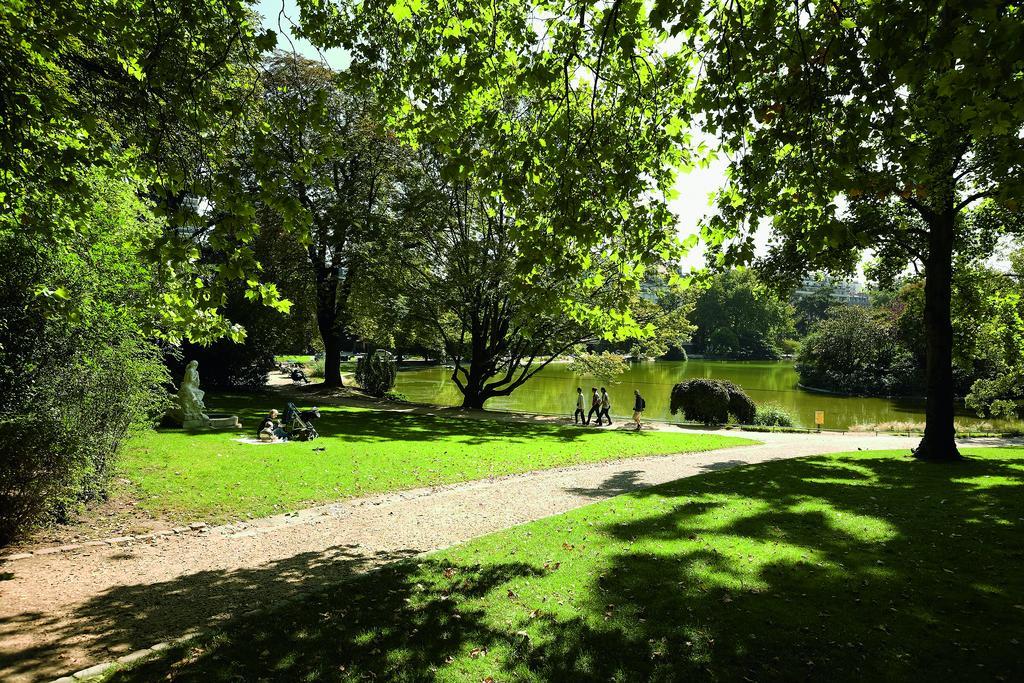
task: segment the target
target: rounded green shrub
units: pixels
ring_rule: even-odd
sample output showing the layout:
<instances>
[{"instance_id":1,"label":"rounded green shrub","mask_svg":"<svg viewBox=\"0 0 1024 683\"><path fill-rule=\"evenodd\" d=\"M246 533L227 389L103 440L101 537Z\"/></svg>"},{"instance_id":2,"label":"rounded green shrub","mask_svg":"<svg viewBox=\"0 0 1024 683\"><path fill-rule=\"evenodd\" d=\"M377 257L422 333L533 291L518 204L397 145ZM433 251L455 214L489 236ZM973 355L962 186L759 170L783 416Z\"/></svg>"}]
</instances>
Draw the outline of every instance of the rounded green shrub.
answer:
<instances>
[{"instance_id":1,"label":"rounded green shrub","mask_svg":"<svg viewBox=\"0 0 1024 683\"><path fill-rule=\"evenodd\" d=\"M756 406L740 387L728 381L709 379L692 379L675 385L672 390L670 401L670 409L673 415L681 411L686 419L710 425L727 423L731 414L739 423L750 424L756 413Z\"/></svg>"},{"instance_id":2,"label":"rounded green shrub","mask_svg":"<svg viewBox=\"0 0 1024 683\"><path fill-rule=\"evenodd\" d=\"M395 385L397 373L397 364L387 350L379 349L373 353L362 357L357 360L355 375L358 383L366 393L379 397L384 397Z\"/></svg>"}]
</instances>

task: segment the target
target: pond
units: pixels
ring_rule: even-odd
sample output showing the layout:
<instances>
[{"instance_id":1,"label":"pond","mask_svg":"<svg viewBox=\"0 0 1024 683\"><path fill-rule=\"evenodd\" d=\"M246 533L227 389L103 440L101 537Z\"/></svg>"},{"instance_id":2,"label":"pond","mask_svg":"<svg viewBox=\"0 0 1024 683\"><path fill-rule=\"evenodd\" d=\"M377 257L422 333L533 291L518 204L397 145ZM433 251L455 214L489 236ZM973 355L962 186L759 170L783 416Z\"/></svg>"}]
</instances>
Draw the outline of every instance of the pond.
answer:
<instances>
[{"instance_id":1,"label":"pond","mask_svg":"<svg viewBox=\"0 0 1024 683\"><path fill-rule=\"evenodd\" d=\"M623 419L630 414L633 403L633 389L639 389L647 402L646 418L670 421L669 398L672 385L689 378L701 377L730 380L742 387L757 404L775 402L793 415L803 427L814 427L814 411L825 411L825 429L845 429L855 424L924 420L924 400L845 397L807 391L797 387L798 377L791 361L763 362L692 360L686 361L662 361L631 364L615 385L608 387L612 402L612 415ZM565 364L553 363L507 397L491 398L486 405L489 410L571 415L574 407L575 387L582 386L589 397L589 387L600 384L591 377L571 375ZM451 370L439 366L404 370L399 373L396 389L413 401L443 405L461 405L461 395L450 378Z\"/></svg>"}]
</instances>

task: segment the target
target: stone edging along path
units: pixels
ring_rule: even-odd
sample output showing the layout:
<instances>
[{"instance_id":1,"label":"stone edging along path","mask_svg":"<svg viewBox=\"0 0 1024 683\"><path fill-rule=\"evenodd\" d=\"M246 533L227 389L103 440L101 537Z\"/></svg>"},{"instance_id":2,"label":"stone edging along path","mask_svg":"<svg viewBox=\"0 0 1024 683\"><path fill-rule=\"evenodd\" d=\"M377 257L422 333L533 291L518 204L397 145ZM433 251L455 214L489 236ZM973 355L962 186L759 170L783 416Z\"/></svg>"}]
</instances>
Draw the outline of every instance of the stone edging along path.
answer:
<instances>
[{"instance_id":1,"label":"stone edging along path","mask_svg":"<svg viewBox=\"0 0 1024 683\"><path fill-rule=\"evenodd\" d=\"M194 522L184 526L180 526L169 529L134 535L128 535L57 546L40 548L12 554L0 556L0 564L34 557L60 553L65 553L92 548L111 546L128 545L136 542L153 541L158 539L181 534L205 532L211 527L205 522Z\"/></svg>"}]
</instances>

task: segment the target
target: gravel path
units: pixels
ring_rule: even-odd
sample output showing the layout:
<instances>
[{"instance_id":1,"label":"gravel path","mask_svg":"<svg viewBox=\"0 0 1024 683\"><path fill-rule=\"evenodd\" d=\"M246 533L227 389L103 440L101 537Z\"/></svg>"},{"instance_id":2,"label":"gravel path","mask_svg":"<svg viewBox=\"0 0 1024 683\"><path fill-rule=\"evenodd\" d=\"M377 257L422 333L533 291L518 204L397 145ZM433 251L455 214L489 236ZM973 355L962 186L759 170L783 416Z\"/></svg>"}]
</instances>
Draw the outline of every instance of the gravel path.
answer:
<instances>
[{"instance_id":1,"label":"gravel path","mask_svg":"<svg viewBox=\"0 0 1024 683\"><path fill-rule=\"evenodd\" d=\"M862 434L756 434L745 435L764 443L703 453L637 458L361 498L246 523L211 528L199 534L183 534L125 546L94 547L74 552L39 555L0 566L0 681L48 680L212 624L228 617L283 600L386 562L451 545L477 536L558 513L625 492L708 471L776 459L861 449L911 448L916 438ZM996 445L995 440L979 440L972 445Z\"/></svg>"}]
</instances>

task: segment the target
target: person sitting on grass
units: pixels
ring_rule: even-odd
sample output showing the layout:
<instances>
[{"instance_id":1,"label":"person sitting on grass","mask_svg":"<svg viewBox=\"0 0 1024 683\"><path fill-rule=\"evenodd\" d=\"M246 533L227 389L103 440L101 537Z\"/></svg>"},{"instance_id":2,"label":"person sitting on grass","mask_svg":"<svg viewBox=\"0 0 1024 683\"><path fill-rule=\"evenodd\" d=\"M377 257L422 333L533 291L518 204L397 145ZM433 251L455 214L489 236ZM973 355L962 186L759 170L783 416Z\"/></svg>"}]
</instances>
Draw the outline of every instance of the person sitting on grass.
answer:
<instances>
[{"instance_id":1,"label":"person sitting on grass","mask_svg":"<svg viewBox=\"0 0 1024 683\"><path fill-rule=\"evenodd\" d=\"M271 409L269 413L260 423L257 429L258 436L261 441L272 442L279 440L287 440L287 433L283 428L278 420L279 412L277 409Z\"/></svg>"}]
</instances>

